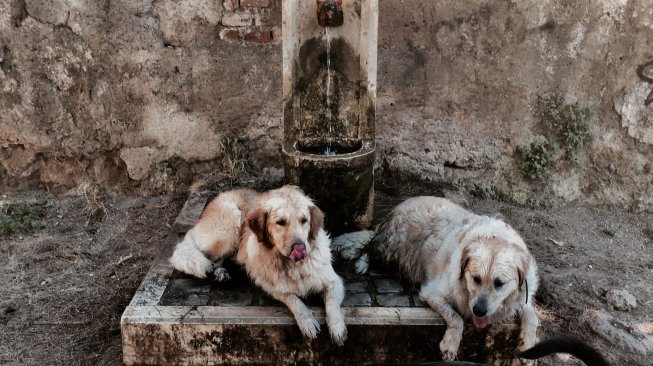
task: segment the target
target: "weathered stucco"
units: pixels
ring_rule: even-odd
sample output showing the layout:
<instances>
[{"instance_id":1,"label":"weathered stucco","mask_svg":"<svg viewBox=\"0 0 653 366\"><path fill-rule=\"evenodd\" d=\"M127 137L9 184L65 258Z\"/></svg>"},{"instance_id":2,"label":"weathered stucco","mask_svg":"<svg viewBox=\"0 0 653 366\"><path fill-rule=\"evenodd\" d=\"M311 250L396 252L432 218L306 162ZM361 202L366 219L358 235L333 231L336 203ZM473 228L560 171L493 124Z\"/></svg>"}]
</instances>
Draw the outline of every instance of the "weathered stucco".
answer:
<instances>
[{"instance_id":1,"label":"weathered stucco","mask_svg":"<svg viewBox=\"0 0 653 366\"><path fill-rule=\"evenodd\" d=\"M536 201L551 197L619 205L636 209L653 210L653 3L646 0L595 0L579 2L560 0L412 1L384 0L380 2L378 100L376 131L378 165L388 168L515 200ZM116 194L130 189L149 194L170 186L161 184L163 173L178 189L193 180L193 176L221 166L220 140L235 134L250 149L249 157L254 167L281 166L282 117L280 1L242 1L104 0L94 1L0 0L0 183L2 191L40 185L63 192L89 180ZM559 90L569 102L581 101L593 108L592 140L580 150L575 164L559 164L543 181L531 182L521 175L515 154L518 148L543 139L542 125L533 114L538 96Z\"/></svg>"}]
</instances>

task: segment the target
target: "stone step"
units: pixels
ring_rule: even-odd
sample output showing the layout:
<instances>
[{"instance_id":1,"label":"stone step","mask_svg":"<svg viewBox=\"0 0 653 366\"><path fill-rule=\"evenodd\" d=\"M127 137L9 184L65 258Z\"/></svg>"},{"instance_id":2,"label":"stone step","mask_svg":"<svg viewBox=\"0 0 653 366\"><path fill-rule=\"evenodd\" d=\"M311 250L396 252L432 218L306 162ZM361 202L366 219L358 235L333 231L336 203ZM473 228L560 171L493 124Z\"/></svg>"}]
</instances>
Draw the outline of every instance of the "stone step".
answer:
<instances>
[{"instance_id":1,"label":"stone step","mask_svg":"<svg viewBox=\"0 0 653 366\"><path fill-rule=\"evenodd\" d=\"M198 217L211 194L204 192L198 192L190 196L170 235L162 245L162 251L123 314L121 322L123 345L123 360L128 365L208 365L226 364L235 365L265 364L284 365L306 364L315 365L353 365L388 362L422 362L439 360L439 343L446 329L446 325L441 317L420 301L414 288L386 273L372 271L366 276L355 276L350 264L335 264L336 270L346 282L346 296L343 306L348 332L348 340L341 348L331 341L325 322L323 304L318 297L306 299L306 304L312 309L321 325L321 331L317 339L310 341L302 336L292 315L287 308L251 284L245 273L233 264L225 263L233 279L222 284L192 278L176 272L167 261L175 245ZM460 351L460 359L508 365L515 346L515 325L503 325L480 331L471 326L466 327Z\"/></svg>"}]
</instances>

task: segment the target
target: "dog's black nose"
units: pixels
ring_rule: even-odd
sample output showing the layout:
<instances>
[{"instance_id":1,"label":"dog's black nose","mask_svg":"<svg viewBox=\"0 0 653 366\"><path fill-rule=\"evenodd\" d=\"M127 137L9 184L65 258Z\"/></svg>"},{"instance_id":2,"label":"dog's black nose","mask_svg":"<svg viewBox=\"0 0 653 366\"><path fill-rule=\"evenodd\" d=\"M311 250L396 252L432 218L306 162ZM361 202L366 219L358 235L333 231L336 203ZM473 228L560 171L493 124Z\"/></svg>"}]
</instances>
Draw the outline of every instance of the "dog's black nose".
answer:
<instances>
[{"instance_id":1,"label":"dog's black nose","mask_svg":"<svg viewBox=\"0 0 653 366\"><path fill-rule=\"evenodd\" d=\"M301 248L306 249L306 245L302 242L301 241L298 241L294 242L291 246L291 250L295 250L293 249L297 246L300 246Z\"/></svg>"},{"instance_id":2,"label":"dog's black nose","mask_svg":"<svg viewBox=\"0 0 653 366\"><path fill-rule=\"evenodd\" d=\"M482 317L486 315L487 313L487 308L484 304L480 304L478 303L474 305L473 310L473 314L478 317Z\"/></svg>"}]
</instances>

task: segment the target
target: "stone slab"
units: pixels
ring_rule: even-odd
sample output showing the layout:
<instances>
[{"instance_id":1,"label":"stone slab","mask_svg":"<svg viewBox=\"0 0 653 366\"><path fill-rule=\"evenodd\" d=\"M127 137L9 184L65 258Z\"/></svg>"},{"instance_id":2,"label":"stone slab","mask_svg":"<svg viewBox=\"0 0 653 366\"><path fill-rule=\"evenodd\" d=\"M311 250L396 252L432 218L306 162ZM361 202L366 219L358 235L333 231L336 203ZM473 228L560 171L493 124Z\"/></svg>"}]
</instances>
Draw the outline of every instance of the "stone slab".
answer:
<instances>
[{"instance_id":1,"label":"stone slab","mask_svg":"<svg viewBox=\"0 0 653 366\"><path fill-rule=\"evenodd\" d=\"M375 288L377 293L383 294L394 293L399 293L403 291L403 286L398 282L394 280L388 279L380 279L374 281Z\"/></svg>"},{"instance_id":2,"label":"stone slab","mask_svg":"<svg viewBox=\"0 0 653 366\"><path fill-rule=\"evenodd\" d=\"M343 301L342 306L355 307L367 307L372 305L372 299L369 293L355 293L351 294L347 292Z\"/></svg>"},{"instance_id":3,"label":"stone slab","mask_svg":"<svg viewBox=\"0 0 653 366\"><path fill-rule=\"evenodd\" d=\"M378 305L384 307L410 307L410 297L396 294L388 294L386 295L377 295L376 298Z\"/></svg>"}]
</instances>

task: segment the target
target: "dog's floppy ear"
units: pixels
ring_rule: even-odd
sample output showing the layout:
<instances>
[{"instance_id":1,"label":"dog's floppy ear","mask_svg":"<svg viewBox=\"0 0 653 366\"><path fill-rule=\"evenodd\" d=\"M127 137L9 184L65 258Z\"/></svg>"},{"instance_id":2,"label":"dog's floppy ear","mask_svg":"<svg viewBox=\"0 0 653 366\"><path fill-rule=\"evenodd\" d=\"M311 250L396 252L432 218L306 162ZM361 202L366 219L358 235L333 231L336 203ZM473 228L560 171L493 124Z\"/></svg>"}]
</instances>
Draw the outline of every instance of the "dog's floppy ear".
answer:
<instances>
[{"instance_id":1,"label":"dog's floppy ear","mask_svg":"<svg viewBox=\"0 0 653 366\"><path fill-rule=\"evenodd\" d=\"M310 222L309 241L314 241L320 229L323 228L324 222L324 215L322 211L316 206L312 206L309 208L310 214Z\"/></svg>"},{"instance_id":2,"label":"dog's floppy ear","mask_svg":"<svg viewBox=\"0 0 653 366\"><path fill-rule=\"evenodd\" d=\"M268 217L268 212L262 208L258 208L250 213L247 219L247 224L252 231L257 237L258 241L268 248L272 248L274 246L270 243L267 225Z\"/></svg>"},{"instance_id":3,"label":"dog's floppy ear","mask_svg":"<svg viewBox=\"0 0 653 366\"><path fill-rule=\"evenodd\" d=\"M461 280L464 278L464 274L470 260L469 253L469 248L465 247L462 252L460 263L461 271L459 279Z\"/></svg>"},{"instance_id":4,"label":"dog's floppy ear","mask_svg":"<svg viewBox=\"0 0 653 366\"><path fill-rule=\"evenodd\" d=\"M525 281L525 274L526 274L528 270L529 260L528 255L524 254L521 259L517 261L517 265L518 281L519 290L522 291L523 285Z\"/></svg>"}]
</instances>

